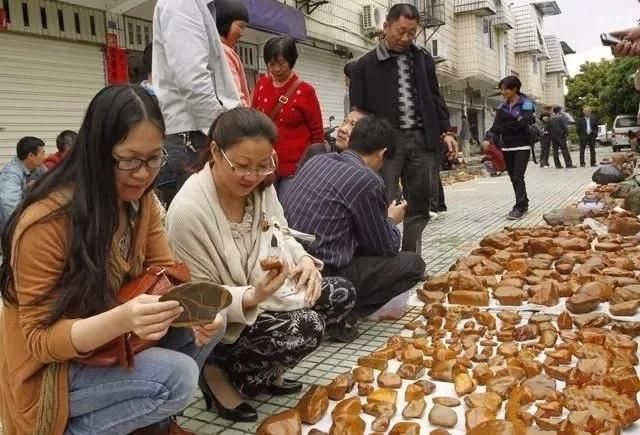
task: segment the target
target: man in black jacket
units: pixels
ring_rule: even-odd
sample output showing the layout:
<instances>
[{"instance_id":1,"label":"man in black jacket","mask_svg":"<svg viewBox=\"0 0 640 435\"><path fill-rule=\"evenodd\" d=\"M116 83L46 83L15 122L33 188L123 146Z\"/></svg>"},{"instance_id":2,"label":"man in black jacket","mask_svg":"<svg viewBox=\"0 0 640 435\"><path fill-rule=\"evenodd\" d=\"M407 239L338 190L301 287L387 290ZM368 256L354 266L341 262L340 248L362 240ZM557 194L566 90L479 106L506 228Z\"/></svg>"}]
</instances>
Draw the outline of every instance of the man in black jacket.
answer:
<instances>
[{"instance_id":1,"label":"man in black jacket","mask_svg":"<svg viewBox=\"0 0 640 435\"><path fill-rule=\"evenodd\" d=\"M569 123L566 116L561 111L561 107L557 106L553 108L553 114L549 121L549 128L553 149L553 157L556 169L562 169L559 157L559 149L561 150L566 168L574 168L567 144L567 136Z\"/></svg>"},{"instance_id":2,"label":"man in black jacket","mask_svg":"<svg viewBox=\"0 0 640 435\"><path fill-rule=\"evenodd\" d=\"M540 168L549 167L549 160L551 148L551 139L549 131L549 122L551 114L552 108L549 106L545 106L542 113L540 115L540 119L543 125L545 130L543 135L540 140L541 147L540 162Z\"/></svg>"},{"instance_id":3,"label":"man in black jacket","mask_svg":"<svg viewBox=\"0 0 640 435\"><path fill-rule=\"evenodd\" d=\"M590 107L586 106L583 110L584 116L578 119L577 126L577 131L580 141L580 163L581 167L585 167L585 155L586 147L588 146L590 150L590 163L592 167L597 166L596 161L596 157L595 146L598 133L598 119L592 115L592 111Z\"/></svg>"},{"instance_id":4,"label":"man in black jacket","mask_svg":"<svg viewBox=\"0 0 640 435\"><path fill-rule=\"evenodd\" d=\"M421 245L422 233L428 222L432 199L437 203L440 164L444 152L457 153L457 144L453 136L447 133L450 127L449 114L438 84L434 60L430 54L413 44L418 32L419 12L415 6L408 4L396 4L389 10L384 27L384 38L378 47L361 57L351 69L350 102L352 107L388 120L401 134L402 140L393 159L385 162L382 172L389 203L402 197L408 201L408 207L404 223L402 249L422 253ZM402 181L403 195L399 190Z\"/></svg>"}]
</instances>

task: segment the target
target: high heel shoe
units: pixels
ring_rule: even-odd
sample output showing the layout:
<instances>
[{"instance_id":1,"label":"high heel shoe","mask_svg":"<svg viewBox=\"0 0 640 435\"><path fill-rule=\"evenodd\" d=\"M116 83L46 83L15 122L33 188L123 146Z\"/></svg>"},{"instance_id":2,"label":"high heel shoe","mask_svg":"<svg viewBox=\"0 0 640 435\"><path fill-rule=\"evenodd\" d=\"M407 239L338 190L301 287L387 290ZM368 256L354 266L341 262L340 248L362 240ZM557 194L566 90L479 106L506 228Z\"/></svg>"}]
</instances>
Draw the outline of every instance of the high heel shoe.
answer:
<instances>
[{"instance_id":1,"label":"high heel shoe","mask_svg":"<svg viewBox=\"0 0 640 435\"><path fill-rule=\"evenodd\" d=\"M207 411L210 410L214 405L219 416L227 420L237 422L256 422L258 417L257 412L250 404L244 402L232 409L225 408L216 398L202 374L201 374L198 381L198 385L203 395Z\"/></svg>"}]
</instances>

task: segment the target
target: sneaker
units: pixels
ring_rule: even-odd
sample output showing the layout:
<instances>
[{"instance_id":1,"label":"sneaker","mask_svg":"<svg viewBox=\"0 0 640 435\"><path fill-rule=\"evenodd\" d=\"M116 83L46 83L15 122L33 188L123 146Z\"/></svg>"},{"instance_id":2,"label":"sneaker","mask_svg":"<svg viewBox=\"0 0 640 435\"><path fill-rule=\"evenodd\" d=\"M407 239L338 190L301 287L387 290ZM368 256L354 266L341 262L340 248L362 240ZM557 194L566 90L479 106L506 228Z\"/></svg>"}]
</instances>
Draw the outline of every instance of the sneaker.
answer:
<instances>
[{"instance_id":1,"label":"sneaker","mask_svg":"<svg viewBox=\"0 0 640 435\"><path fill-rule=\"evenodd\" d=\"M439 216L440 215L436 212L429 211L431 212L429 212L430 220L436 220Z\"/></svg>"},{"instance_id":2,"label":"sneaker","mask_svg":"<svg viewBox=\"0 0 640 435\"><path fill-rule=\"evenodd\" d=\"M511 210L506 217L509 220L521 220L526 213L526 209L525 211L513 208L512 212Z\"/></svg>"},{"instance_id":3,"label":"sneaker","mask_svg":"<svg viewBox=\"0 0 640 435\"><path fill-rule=\"evenodd\" d=\"M565 169L574 169L577 167L574 165L570 165L565 167L567 168Z\"/></svg>"},{"instance_id":4,"label":"sneaker","mask_svg":"<svg viewBox=\"0 0 640 435\"><path fill-rule=\"evenodd\" d=\"M581 163L580 166L581 167L586 167L586 164L585 163Z\"/></svg>"}]
</instances>

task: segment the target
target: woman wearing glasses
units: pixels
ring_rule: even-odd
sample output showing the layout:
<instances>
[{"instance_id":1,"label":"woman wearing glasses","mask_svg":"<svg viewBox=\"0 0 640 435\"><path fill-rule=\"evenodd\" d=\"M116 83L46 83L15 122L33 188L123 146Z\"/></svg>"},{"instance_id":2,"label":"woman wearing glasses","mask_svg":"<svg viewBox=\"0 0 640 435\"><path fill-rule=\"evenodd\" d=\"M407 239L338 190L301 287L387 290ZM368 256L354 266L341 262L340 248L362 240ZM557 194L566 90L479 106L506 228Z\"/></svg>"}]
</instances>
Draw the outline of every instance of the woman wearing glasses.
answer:
<instances>
[{"instance_id":1,"label":"woman wearing glasses","mask_svg":"<svg viewBox=\"0 0 640 435\"><path fill-rule=\"evenodd\" d=\"M9 220L2 236L2 249L5 254L0 271L0 288L4 305L0 321L0 419L6 434L96 434L131 433L142 428L142 433L188 434L170 418L184 409L192 399L199 370L224 331L224 321L220 316L209 325L193 328L169 328L182 310L176 301L159 302L158 297L144 294L121 303L119 289L152 265L163 267L174 265L150 188L165 159L163 151L164 123L158 104L139 86L110 86L99 92L90 104L74 147L63 162L37 182L27 193L22 203ZM158 344L135 355L133 368L128 370L116 365L91 365L88 359L93 351L117 338L130 337L130 333L144 340L159 340Z\"/></svg>"},{"instance_id":2,"label":"woman wearing glasses","mask_svg":"<svg viewBox=\"0 0 640 435\"><path fill-rule=\"evenodd\" d=\"M275 170L272 152L276 136L276 127L266 115L253 109L237 108L221 115L213 124L209 133L210 149L203 158L201 170L189 178L170 206L167 216L167 231L170 246L176 258L189 266L194 279L212 281L226 286L233 295L233 301L227 312L228 327L223 341L210 356L200 379L200 384L207 406L214 404L222 417L236 421L256 421L257 413L242 397L265 393L276 395L292 394L301 390L301 383L285 379L281 376L319 346L327 326L343 319L355 304L355 291L351 283L341 278L321 277L322 263L305 252L302 246L291 236L274 188L265 181ZM264 271L260 261L276 257L282 262L270 261L274 268Z\"/></svg>"}]
</instances>

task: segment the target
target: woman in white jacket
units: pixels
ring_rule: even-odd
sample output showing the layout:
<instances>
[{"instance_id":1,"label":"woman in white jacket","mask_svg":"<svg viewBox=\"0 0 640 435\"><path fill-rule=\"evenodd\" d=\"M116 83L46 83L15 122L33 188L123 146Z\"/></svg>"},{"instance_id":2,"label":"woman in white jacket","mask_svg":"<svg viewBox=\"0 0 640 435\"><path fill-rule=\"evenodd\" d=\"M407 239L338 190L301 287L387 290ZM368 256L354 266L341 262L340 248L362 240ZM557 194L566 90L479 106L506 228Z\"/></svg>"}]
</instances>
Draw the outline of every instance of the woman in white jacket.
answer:
<instances>
[{"instance_id":1,"label":"woman in white jacket","mask_svg":"<svg viewBox=\"0 0 640 435\"><path fill-rule=\"evenodd\" d=\"M222 417L236 421L256 421L256 411L243 400L237 389L246 396L253 396L263 392L274 394L291 394L301 390L301 384L281 378L283 374L319 346L327 326L339 322L348 314L355 302L355 291L351 283L343 278L321 277L322 263L308 254L291 235L275 190L265 179L276 170L272 155L277 130L268 116L252 109L237 108L223 114L213 124L209 134L210 150L203 156L201 169L189 178L175 197L167 214L167 230L169 243L175 257L189 266L194 280L212 281L227 287L233 296L233 301L227 312L228 327L223 341L211 355L200 379L200 384L208 409L213 402ZM283 266L265 273L259 262L267 257L279 257Z\"/></svg>"}]
</instances>

